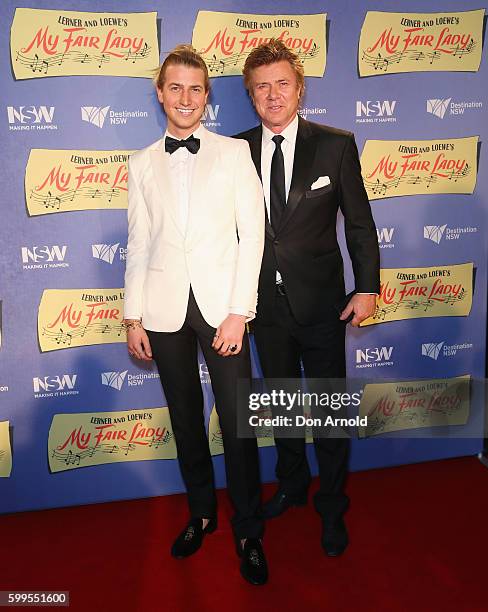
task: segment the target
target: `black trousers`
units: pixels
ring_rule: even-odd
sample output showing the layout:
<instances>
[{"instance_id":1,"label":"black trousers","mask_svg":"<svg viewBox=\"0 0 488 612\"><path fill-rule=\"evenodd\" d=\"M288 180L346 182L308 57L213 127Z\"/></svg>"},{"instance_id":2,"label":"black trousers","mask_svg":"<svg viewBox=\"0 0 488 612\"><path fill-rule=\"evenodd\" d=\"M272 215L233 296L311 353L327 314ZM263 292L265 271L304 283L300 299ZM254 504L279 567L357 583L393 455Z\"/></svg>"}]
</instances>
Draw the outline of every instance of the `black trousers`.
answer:
<instances>
[{"instance_id":1,"label":"black trousers","mask_svg":"<svg viewBox=\"0 0 488 612\"><path fill-rule=\"evenodd\" d=\"M265 378L301 378L301 361L303 365L305 376L309 378L333 378L344 379L346 374L345 359L345 324L338 319L337 313L331 308L330 315L325 322L308 326L300 326L293 316L287 298L277 291L273 325L261 325L257 320L254 324L254 335L261 365ZM348 462L349 440L344 438L326 438L314 436L314 444L319 470L320 488L314 499L315 507L324 520L333 522L342 516L349 504L349 500L344 491ZM300 495L306 492L311 479L310 471L306 455L306 447L304 438L277 438L275 440L278 456L276 471L280 489L291 495Z\"/></svg>"},{"instance_id":2,"label":"black trousers","mask_svg":"<svg viewBox=\"0 0 488 612\"><path fill-rule=\"evenodd\" d=\"M213 467L204 421L203 398L198 367L197 341L200 343L209 371L223 438L227 486L235 511L232 521L233 531L237 538L251 538L262 537L263 523L259 517L260 499L260 482L257 441L251 438L243 439L237 437L237 379L251 377L249 343L246 333L243 339L243 348L237 356L221 357L211 346L216 330L205 321L190 289L186 318L181 329L171 333L147 331L168 405L177 449L181 473L187 490L191 518L209 518L217 515Z\"/></svg>"}]
</instances>

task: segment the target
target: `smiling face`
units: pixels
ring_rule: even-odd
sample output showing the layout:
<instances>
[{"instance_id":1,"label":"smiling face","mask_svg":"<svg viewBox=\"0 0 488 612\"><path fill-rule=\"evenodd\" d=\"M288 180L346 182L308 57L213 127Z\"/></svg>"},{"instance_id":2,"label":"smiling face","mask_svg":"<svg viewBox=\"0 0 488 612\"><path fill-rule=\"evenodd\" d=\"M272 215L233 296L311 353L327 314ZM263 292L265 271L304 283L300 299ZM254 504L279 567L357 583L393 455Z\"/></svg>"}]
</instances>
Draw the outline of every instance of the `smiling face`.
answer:
<instances>
[{"instance_id":1,"label":"smiling face","mask_svg":"<svg viewBox=\"0 0 488 612\"><path fill-rule=\"evenodd\" d=\"M283 131L291 122L297 114L301 92L294 70L288 61L283 60L274 63L256 67L252 71L250 81L250 92L256 110L264 125L273 132L277 134Z\"/></svg>"},{"instance_id":2,"label":"smiling face","mask_svg":"<svg viewBox=\"0 0 488 612\"><path fill-rule=\"evenodd\" d=\"M202 69L182 64L171 64L166 67L162 88L157 88L158 101L163 105L167 118L167 130L176 137L184 139L190 135L199 127L209 93L205 89L205 81L204 74Z\"/></svg>"}]
</instances>

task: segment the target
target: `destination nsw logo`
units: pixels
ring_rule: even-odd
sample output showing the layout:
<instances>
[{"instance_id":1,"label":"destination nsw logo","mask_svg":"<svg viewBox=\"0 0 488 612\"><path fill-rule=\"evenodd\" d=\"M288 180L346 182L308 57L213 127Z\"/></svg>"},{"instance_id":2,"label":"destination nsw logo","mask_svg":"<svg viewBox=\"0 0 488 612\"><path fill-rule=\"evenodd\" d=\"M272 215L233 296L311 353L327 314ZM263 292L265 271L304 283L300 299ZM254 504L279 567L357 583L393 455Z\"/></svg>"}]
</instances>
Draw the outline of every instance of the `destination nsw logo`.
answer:
<instances>
[{"instance_id":1,"label":"destination nsw logo","mask_svg":"<svg viewBox=\"0 0 488 612\"><path fill-rule=\"evenodd\" d=\"M445 357L453 357L460 351L473 349L473 344L465 342L463 343L457 343L449 345L443 341L436 343L423 343L421 347L421 355L436 361L440 356Z\"/></svg>"},{"instance_id":2,"label":"destination nsw logo","mask_svg":"<svg viewBox=\"0 0 488 612\"><path fill-rule=\"evenodd\" d=\"M127 370L123 371L119 371L105 372L101 373L101 384L112 388L121 391L124 386L126 382L128 387L143 386L146 382L159 379L159 374L156 372L139 372L135 374L131 373Z\"/></svg>"},{"instance_id":3,"label":"destination nsw logo","mask_svg":"<svg viewBox=\"0 0 488 612\"><path fill-rule=\"evenodd\" d=\"M483 105L481 101L452 101L451 97L446 99L428 99L426 102L426 109L427 113L431 114L440 119L444 119L446 113L450 116L463 116L466 110L473 110L482 109Z\"/></svg>"},{"instance_id":4,"label":"destination nsw logo","mask_svg":"<svg viewBox=\"0 0 488 612\"><path fill-rule=\"evenodd\" d=\"M107 117L109 125L125 125L131 122L135 119L146 119L149 115L147 111L119 109L117 110L111 110L110 106L103 107L89 106L84 106L79 108L81 109L81 117L82 121L89 123L101 129L104 127Z\"/></svg>"},{"instance_id":5,"label":"destination nsw logo","mask_svg":"<svg viewBox=\"0 0 488 612\"><path fill-rule=\"evenodd\" d=\"M112 265L115 259L122 261L126 260L127 251L126 247L119 247L120 243L106 244L91 244L92 253L92 257L100 260ZM118 254L118 258L116 258L117 252Z\"/></svg>"},{"instance_id":6,"label":"destination nsw logo","mask_svg":"<svg viewBox=\"0 0 488 612\"><path fill-rule=\"evenodd\" d=\"M474 234L478 232L478 227L473 226L455 227L448 227L446 223L443 225L432 225L424 226L423 233L424 238L438 245L444 239L448 241L458 240L462 237L465 237L471 234Z\"/></svg>"}]
</instances>

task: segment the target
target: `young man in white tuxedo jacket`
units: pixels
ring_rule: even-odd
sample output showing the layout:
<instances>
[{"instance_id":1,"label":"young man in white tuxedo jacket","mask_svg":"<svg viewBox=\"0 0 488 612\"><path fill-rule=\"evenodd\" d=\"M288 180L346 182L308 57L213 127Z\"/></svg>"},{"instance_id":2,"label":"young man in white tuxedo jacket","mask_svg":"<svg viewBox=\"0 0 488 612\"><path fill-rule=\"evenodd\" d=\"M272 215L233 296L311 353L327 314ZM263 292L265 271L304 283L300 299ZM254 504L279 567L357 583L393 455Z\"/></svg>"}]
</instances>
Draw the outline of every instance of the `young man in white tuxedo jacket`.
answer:
<instances>
[{"instance_id":1,"label":"young man in white tuxedo jacket","mask_svg":"<svg viewBox=\"0 0 488 612\"><path fill-rule=\"evenodd\" d=\"M257 444L255 439L242 439L237 437L237 379L251 377L249 346L244 324L255 316L258 280L264 242L264 219L262 187L251 159L247 143L208 132L200 123L209 93L209 80L206 64L190 45L181 45L170 53L160 68L156 83L158 98L167 116L167 129L163 138L131 156L129 163L129 232L125 282L125 316L129 353L136 358L156 361L170 413L182 476L188 493L190 521L172 545L172 556L183 559L197 551L206 535L215 530L217 513L212 461L204 425L203 400L197 361L197 341L202 348L210 375L224 442L227 485L235 510L232 524L244 578L255 585L267 581L267 567L261 543L263 524L259 515L260 491Z\"/></svg>"},{"instance_id":2,"label":"young man in white tuxedo jacket","mask_svg":"<svg viewBox=\"0 0 488 612\"><path fill-rule=\"evenodd\" d=\"M351 325L356 326L375 311L375 293L379 293L379 254L376 231L363 183L356 145L352 133L306 121L297 115L304 88L304 70L299 58L277 39L253 49L247 58L244 68L244 81L261 122L259 126L238 135L249 143L253 160L263 183L267 216L265 227L265 247L259 283L259 297L254 333L263 373L268 378L301 378L301 363L307 378L344 379L346 374L345 357L345 322L351 316ZM344 490L347 469L348 439L313 437L320 477L320 488L314 499L315 507L323 519L322 544L327 556L337 556L343 553L348 543L347 531L343 517L349 502ZM305 503L311 478L303 438L282 438L275 436L278 458L276 472L279 483L278 492L263 506L266 518L276 517L292 506ZM343 212L346 239L354 273L356 295L345 300L343 263L336 232L338 208Z\"/></svg>"}]
</instances>

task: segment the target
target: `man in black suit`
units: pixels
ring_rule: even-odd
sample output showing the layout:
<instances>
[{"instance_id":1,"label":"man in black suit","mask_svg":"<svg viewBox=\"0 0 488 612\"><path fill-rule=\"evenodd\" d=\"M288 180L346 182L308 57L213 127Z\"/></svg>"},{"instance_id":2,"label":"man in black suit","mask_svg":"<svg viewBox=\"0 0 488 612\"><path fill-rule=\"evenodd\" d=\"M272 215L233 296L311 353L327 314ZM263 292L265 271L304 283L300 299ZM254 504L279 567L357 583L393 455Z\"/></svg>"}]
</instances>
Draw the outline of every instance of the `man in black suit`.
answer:
<instances>
[{"instance_id":1,"label":"man in black suit","mask_svg":"<svg viewBox=\"0 0 488 612\"><path fill-rule=\"evenodd\" d=\"M374 312L375 294L379 292L379 253L376 231L362 179L357 147L352 133L308 122L297 115L304 88L304 71L298 57L280 41L273 40L251 51L243 70L245 85L263 124L237 136L248 141L254 163L263 183L267 214L265 248L259 282L257 315L254 327L255 340L265 378L301 378L301 362L307 378L345 378L345 324L352 316L351 325L357 326ZM350 502L344 492L348 455L348 439L315 437L314 442L319 467L320 487L314 501L323 523L322 546L329 556L341 555L349 542L343 516ZM278 456L276 472L279 483L277 493L263 506L266 518L278 516L291 506L305 504L311 476L306 456L304 438L275 438ZM353 267L356 293L337 312L338 305L345 302L343 263L336 236L336 220L339 207L344 215L346 240Z\"/></svg>"}]
</instances>

